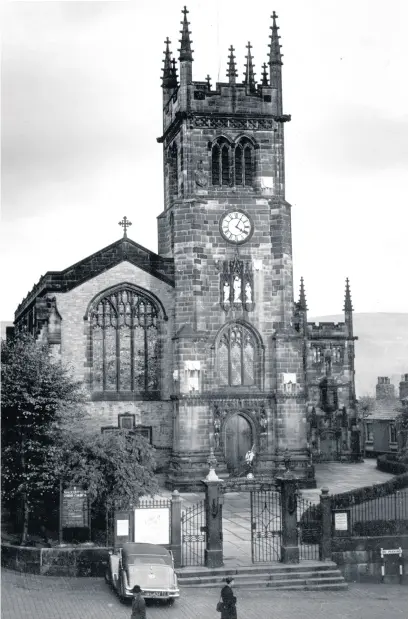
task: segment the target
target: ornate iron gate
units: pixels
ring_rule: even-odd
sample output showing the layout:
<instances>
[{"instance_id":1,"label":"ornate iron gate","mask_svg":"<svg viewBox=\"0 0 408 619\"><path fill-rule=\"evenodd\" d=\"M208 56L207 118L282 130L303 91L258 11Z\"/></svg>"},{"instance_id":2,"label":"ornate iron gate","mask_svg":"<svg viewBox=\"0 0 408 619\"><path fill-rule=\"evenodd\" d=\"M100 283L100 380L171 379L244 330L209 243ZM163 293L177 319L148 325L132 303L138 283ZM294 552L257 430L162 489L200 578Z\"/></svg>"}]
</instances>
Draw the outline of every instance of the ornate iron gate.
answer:
<instances>
[{"instance_id":1,"label":"ornate iron gate","mask_svg":"<svg viewBox=\"0 0 408 619\"><path fill-rule=\"evenodd\" d=\"M182 560L182 566L187 566L204 565L204 554L206 538L206 518L205 501L203 500L183 511L181 518Z\"/></svg>"},{"instance_id":2,"label":"ornate iron gate","mask_svg":"<svg viewBox=\"0 0 408 619\"><path fill-rule=\"evenodd\" d=\"M279 561L281 557L281 497L279 492L270 490L257 490L251 492L251 543L252 563Z\"/></svg>"},{"instance_id":3,"label":"ornate iron gate","mask_svg":"<svg viewBox=\"0 0 408 619\"><path fill-rule=\"evenodd\" d=\"M299 555L300 560L319 560L319 546L321 538L321 523L320 506L313 503L305 498L298 496L297 501L297 527L298 533Z\"/></svg>"}]
</instances>

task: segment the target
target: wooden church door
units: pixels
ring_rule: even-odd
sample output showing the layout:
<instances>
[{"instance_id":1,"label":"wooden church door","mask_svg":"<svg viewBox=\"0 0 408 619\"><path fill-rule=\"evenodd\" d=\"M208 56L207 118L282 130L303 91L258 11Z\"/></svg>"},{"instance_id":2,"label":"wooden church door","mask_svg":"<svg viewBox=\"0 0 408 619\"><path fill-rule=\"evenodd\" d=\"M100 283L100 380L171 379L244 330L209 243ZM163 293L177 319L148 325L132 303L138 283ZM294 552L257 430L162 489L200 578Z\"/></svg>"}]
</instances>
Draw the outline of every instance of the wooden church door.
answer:
<instances>
[{"instance_id":1,"label":"wooden church door","mask_svg":"<svg viewBox=\"0 0 408 619\"><path fill-rule=\"evenodd\" d=\"M230 473L237 475L245 470L245 456L247 451L251 449L253 442L252 432L251 427L246 418L241 415L237 414L230 417L226 423L225 432L225 456L228 469Z\"/></svg>"}]
</instances>

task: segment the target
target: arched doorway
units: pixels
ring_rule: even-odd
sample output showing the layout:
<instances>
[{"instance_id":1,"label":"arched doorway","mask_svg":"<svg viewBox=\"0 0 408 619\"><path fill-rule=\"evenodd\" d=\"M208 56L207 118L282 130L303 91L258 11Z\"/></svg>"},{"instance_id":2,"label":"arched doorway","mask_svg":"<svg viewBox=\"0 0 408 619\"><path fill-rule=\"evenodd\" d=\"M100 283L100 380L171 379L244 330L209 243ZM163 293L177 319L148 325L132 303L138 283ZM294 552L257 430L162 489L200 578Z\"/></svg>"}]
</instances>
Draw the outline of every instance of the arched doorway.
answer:
<instances>
[{"instance_id":1,"label":"arched doorway","mask_svg":"<svg viewBox=\"0 0 408 619\"><path fill-rule=\"evenodd\" d=\"M253 442L252 428L248 420L243 416L239 414L235 414L228 419L225 426L225 457L228 469L231 474L237 475L245 470L245 454L251 449Z\"/></svg>"}]
</instances>

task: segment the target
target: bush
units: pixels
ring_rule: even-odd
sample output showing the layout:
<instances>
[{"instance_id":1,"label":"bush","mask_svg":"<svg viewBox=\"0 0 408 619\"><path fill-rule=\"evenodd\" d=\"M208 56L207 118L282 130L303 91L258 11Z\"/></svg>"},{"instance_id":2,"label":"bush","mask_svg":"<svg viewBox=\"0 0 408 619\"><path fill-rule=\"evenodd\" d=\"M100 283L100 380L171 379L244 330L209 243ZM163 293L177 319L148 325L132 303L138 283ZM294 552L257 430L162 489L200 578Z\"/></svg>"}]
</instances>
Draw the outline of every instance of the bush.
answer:
<instances>
[{"instance_id":1,"label":"bush","mask_svg":"<svg viewBox=\"0 0 408 619\"><path fill-rule=\"evenodd\" d=\"M401 489L408 487L408 473L406 468L404 465L404 471L400 474L384 483L371 486L354 489L341 494L333 495L332 500L332 507L339 508L345 508L360 504L374 499L392 494ZM398 463L391 462L390 465L397 465Z\"/></svg>"},{"instance_id":2,"label":"bush","mask_svg":"<svg viewBox=\"0 0 408 619\"><path fill-rule=\"evenodd\" d=\"M368 521L356 522L353 527L353 534L358 536L367 537L398 535L408 535L408 520L376 520L374 521Z\"/></svg>"},{"instance_id":3,"label":"bush","mask_svg":"<svg viewBox=\"0 0 408 619\"><path fill-rule=\"evenodd\" d=\"M403 462L397 460L397 456L393 454L386 454L377 457L377 468L381 471L389 473L396 475L403 475L404 473L408 473L408 465Z\"/></svg>"}]
</instances>

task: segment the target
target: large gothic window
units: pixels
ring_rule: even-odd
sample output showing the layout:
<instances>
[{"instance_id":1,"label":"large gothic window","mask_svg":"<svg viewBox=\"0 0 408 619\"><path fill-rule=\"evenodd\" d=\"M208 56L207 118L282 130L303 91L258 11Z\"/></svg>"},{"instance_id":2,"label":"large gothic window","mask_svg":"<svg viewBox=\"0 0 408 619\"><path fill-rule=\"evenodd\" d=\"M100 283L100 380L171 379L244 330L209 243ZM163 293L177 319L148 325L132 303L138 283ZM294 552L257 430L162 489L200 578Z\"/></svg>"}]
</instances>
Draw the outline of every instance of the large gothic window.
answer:
<instances>
[{"instance_id":1,"label":"large gothic window","mask_svg":"<svg viewBox=\"0 0 408 619\"><path fill-rule=\"evenodd\" d=\"M255 384L255 377L256 345L252 333L242 325L234 324L224 331L219 341L217 353L219 382L221 386L250 386Z\"/></svg>"},{"instance_id":2,"label":"large gothic window","mask_svg":"<svg viewBox=\"0 0 408 619\"><path fill-rule=\"evenodd\" d=\"M158 390L158 344L157 309L146 296L129 288L123 288L103 297L92 310L90 316L92 336L92 391L97 392L128 392L143 395L151 394Z\"/></svg>"},{"instance_id":3,"label":"large gothic window","mask_svg":"<svg viewBox=\"0 0 408 619\"><path fill-rule=\"evenodd\" d=\"M235 145L229 143L226 138L220 137L216 142L212 144L211 150L212 158L212 185L219 186L228 186L232 185L239 186L253 186L255 160L253 143L246 137L241 138Z\"/></svg>"}]
</instances>

